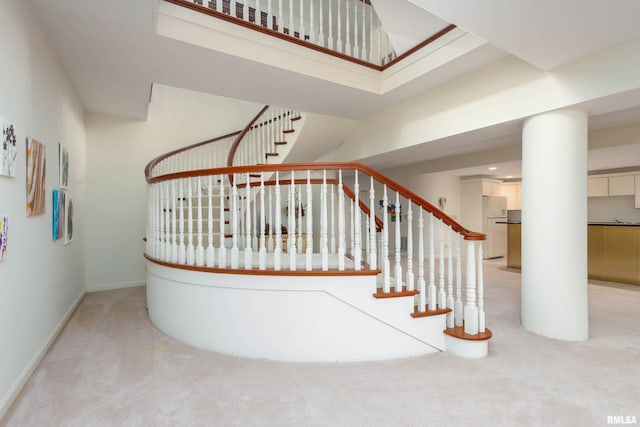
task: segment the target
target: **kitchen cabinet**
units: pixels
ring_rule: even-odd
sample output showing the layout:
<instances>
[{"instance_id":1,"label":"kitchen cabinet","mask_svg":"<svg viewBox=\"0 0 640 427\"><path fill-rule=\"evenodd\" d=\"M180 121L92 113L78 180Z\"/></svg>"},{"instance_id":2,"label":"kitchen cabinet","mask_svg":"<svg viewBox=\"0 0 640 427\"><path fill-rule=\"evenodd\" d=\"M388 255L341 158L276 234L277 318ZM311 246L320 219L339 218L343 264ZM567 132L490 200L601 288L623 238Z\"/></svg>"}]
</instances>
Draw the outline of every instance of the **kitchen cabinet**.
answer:
<instances>
[{"instance_id":1,"label":"kitchen cabinet","mask_svg":"<svg viewBox=\"0 0 640 427\"><path fill-rule=\"evenodd\" d=\"M507 258L507 268L521 268L521 224L509 223L511 224L507 224L507 237L508 241Z\"/></svg>"},{"instance_id":2,"label":"kitchen cabinet","mask_svg":"<svg viewBox=\"0 0 640 427\"><path fill-rule=\"evenodd\" d=\"M625 175L623 176L613 176L609 177L608 188L608 195L611 196L635 195L635 180L633 175Z\"/></svg>"},{"instance_id":3,"label":"kitchen cabinet","mask_svg":"<svg viewBox=\"0 0 640 427\"><path fill-rule=\"evenodd\" d=\"M500 194L502 196L507 197L507 210L521 210L521 182L511 182L509 183L501 183Z\"/></svg>"},{"instance_id":4,"label":"kitchen cabinet","mask_svg":"<svg viewBox=\"0 0 640 427\"><path fill-rule=\"evenodd\" d=\"M482 179L482 196L501 196L501 182L503 181L498 180L486 179Z\"/></svg>"},{"instance_id":5,"label":"kitchen cabinet","mask_svg":"<svg viewBox=\"0 0 640 427\"><path fill-rule=\"evenodd\" d=\"M587 197L600 197L609 195L609 177L589 177L587 181Z\"/></svg>"}]
</instances>

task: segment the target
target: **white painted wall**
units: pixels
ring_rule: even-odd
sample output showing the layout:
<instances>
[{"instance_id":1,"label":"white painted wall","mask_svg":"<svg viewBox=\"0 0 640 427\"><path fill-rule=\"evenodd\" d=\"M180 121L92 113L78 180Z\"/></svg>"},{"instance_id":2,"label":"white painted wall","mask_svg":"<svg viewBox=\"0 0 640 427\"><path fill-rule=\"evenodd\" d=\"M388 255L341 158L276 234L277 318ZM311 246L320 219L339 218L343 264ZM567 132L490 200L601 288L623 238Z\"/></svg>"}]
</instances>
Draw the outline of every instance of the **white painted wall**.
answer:
<instances>
[{"instance_id":1,"label":"white painted wall","mask_svg":"<svg viewBox=\"0 0 640 427\"><path fill-rule=\"evenodd\" d=\"M6 260L0 263L0 417L1 419L73 309L84 293L85 283L84 266L84 229L86 218L85 133L82 108L66 76L31 9L31 2L3 1L0 5L0 50L3 54L3 65L0 69L0 115L15 124L19 146L16 178L0 177L0 212L10 214L9 246ZM66 144L70 153L70 172L69 195L73 198L75 217L74 241L66 247L62 241L52 241L52 191L58 184L58 142ZM30 135L46 145L46 214L26 218L26 139Z\"/></svg>"},{"instance_id":2,"label":"white painted wall","mask_svg":"<svg viewBox=\"0 0 640 427\"><path fill-rule=\"evenodd\" d=\"M157 156L177 148L242 129L262 107L261 105L159 85L154 85L148 120L143 122L102 114L86 114L87 138L87 183L91 190L88 194L86 262L87 287L89 291L114 288L145 283L145 272L143 258L147 211L146 184L143 171L146 164Z\"/></svg>"}]
</instances>

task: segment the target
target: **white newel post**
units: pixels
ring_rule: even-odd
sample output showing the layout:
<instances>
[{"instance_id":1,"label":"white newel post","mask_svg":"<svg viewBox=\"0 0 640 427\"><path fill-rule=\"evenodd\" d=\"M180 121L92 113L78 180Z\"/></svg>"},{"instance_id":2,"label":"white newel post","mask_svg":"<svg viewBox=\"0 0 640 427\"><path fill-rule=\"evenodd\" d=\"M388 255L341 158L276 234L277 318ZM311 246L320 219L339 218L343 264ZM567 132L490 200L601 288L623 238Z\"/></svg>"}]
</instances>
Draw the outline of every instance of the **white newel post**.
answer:
<instances>
[{"instance_id":1,"label":"white newel post","mask_svg":"<svg viewBox=\"0 0 640 427\"><path fill-rule=\"evenodd\" d=\"M401 221L400 198L398 190L396 191L395 208L395 250L395 267L394 271L395 275L394 279L395 285L395 291L398 292L402 291L402 277L401 254L401 226L400 228Z\"/></svg>"},{"instance_id":2,"label":"white newel post","mask_svg":"<svg viewBox=\"0 0 640 427\"><path fill-rule=\"evenodd\" d=\"M370 213L369 214L369 239L370 241L369 246L370 250L369 255L369 268L373 270L377 269L377 254L376 233L375 208L375 193L374 182L373 177L370 177L369 202Z\"/></svg>"},{"instance_id":3,"label":"white newel post","mask_svg":"<svg viewBox=\"0 0 640 427\"><path fill-rule=\"evenodd\" d=\"M450 328L454 327L454 303L455 305L453 290L453 242L452 238L453 230L451 227L448 227L448 243L447 248L448 248L447 271L447 289L446 308L453 310L447 314L447 327Z\"/></svg>"},{"instance_id":4,"label":"white newel post","mask_svg":"<svg viewBox=\"0 0 640 427\"><path fill-rule=\"evenodd\" d=\"M526 119L523 126L522 149L522 269L521 319L523 328L534 333L553 338L575 341L587 339L589 335L587 259L587 189L588 113L576 110L564 110L545 113Z\"/></svg>"},{"instance_id":5,"label":"white newel post","mask_svg":"<svg viewBox=\"0 0 640 427\"><path fill-rule=\"evenodd\" d=\"M300 0L300 4L299 2L300 7L299 12L300 12L299 21L300 23L299 28L299 39L301 40L305 40L305 36L304 15L304 0Z\"/></svg>"},{"instance_id":6,"label":"white newel post","mask_svg":"<svg viewBox=\"0 0 640 427\"><path fill-rule=\"evenodd\" d=\"M483 285L483 256L482 243L478 244L477 259L477 294L478 316L478 331L481 333L485 332L485 315L484 310Z\"/></svg>"},{"instance_id":7,"label":"white newel post","mask_svg":"<svg viewBox=\"0 0 640 427\"><path fill-rule=\"evenodd\" d=\"M266 229L265 208L265 195L264 176L264 172L261 172L260 191L259 189L260 199L260 227L259 250L259 270L266 270L266 240L265 233Z\"/></svg>"},{"instance_id":8,"label":"white newel post","mask_svg":"<svg viewBox=\"0 0 640 427\"><path fill-rule=\"evenodd\" d=\"M474 335L478 333L478 309L476 303L476 270L475 266L476 262L475 251L475 241L468 241L467 246L467 260L466 277L467 281L466 288L466 303L464 309L464 332L471 335Z\"/></svg>"},{"instance_id":9,"label":"white newel post","mask_svg":"<svg viewBox=\"0 0 640 427\"><path fill-rule=\"evenodd\" d=\"M418 311L422 312L425 310L426 302L426 285L424 275L424 224L423 213L424 209L420 206L420 213L418 221L418 277L417 282L419 294L418 303Z\"/></svg>"},{"instance_id":10,"label":"white newel post","mask_svg":"<svg viewBox=\"0 0 640 427\"><path fill-rule=\"evenodd\" d=\"M339 271L344 271L345 267L345 249L346 245L345 238L345 219L344 196L343 186L342 179L342 172L343 171L339 170L338 198L338 267Z\"/></svg>"},{"instance_id":11,"label":"white newel post","mask_svg":"<svg viewBox=\"0 0 640 427\"><path fill-rule=\"evenodd\" d=\"M361 223L359 205L359 190L360 188L358 178L359 172L355 169L354 194L355 199L354 203L355 207L354 216L354 222L353 226L354 234L354 253L352 254L354 258L354 268L356 271L360 271L362 267L362 259L361 236Z\"/></svg>"},{"instance_id":12,"label":"white newel post","mask_svg":"<svg viewBox=\"0 0 640 427\"><path fill-rule=\"evenodd\" d=\"M463 326L463 312L462 289L462 275L461 260L462 250L461 235L457 233L456 244L456 292L454 306L454 318L455 326L459 327Z\"/></svg>"},{"instance_id":13,"label":"white newel post","mask_svg":"<svg viewBox=\"0 0 640 427\"><path fill-rule=\"evenodd\" d=\"M444 223L441 219L439 222L439 268L438 275L439 278L438 283L438 304L441 309L446 308L445 274L444 253Z\"/></svg>"},{"instance_id":14,"label":"white newel post","mask_svg":"<svg viewBox=\"0 0 640 427\"><path fill-rule=\"evenodd\" d=\"M244 260L245 270L249 270L252 269L252 258L253 254L252 243L252 236L251 229L252 225L251 208L251 194L250 177L248 172L245 177L246 181L245 202L245 247Z\"/></svg>"}]
</instances>

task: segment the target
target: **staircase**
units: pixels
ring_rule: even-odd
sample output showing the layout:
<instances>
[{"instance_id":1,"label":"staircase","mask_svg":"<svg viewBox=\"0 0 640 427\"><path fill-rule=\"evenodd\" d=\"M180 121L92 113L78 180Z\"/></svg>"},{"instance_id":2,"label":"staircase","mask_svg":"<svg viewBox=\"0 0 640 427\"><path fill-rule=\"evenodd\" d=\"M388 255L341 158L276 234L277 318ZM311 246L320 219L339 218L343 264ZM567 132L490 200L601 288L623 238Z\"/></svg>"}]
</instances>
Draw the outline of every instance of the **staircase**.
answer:
<instances>
[{"instance_id":1,"label":"staircase","mask_svg":"<svg viewBox=\"0 0 640 427\"><path fill-rule=\"evenodd\" d=\"M304 121L304 115L284 108L265 107L243 130L181 149L153 160L146 169L149 192L147 242L149 314L156 326L170 335L203 348L252 357L307 361L361 360L402 357L447 350L466 357L485 357L491 332L485 327L482 264L482 234L471 232L419 196L365 165L354 163L283 163Z\"/></svg>"}]
</instances>

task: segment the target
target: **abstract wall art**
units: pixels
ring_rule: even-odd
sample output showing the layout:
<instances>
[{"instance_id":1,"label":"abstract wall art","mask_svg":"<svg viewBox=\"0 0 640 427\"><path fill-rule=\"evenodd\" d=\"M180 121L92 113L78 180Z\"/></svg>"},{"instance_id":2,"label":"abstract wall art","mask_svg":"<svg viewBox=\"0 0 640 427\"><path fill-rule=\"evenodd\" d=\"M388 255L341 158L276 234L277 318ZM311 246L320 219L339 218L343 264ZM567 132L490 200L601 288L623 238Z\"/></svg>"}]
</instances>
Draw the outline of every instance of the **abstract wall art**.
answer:
<instances>
[{"instance_id":1,"label":"abstract wall art","mask_svg":"<svg viewBox=\"0 0 640 427\"><path fill-rule=\"evenodd\" d=\"M65 200L66 196L64 191L55 189L52 193L53 194L52 213L52 237L54 241L63 238L65 234L64 225L65 227Z\"/></svg>"},{"instance_id":2,"label":"abstract wall art","mask_svg":"<svg viewBox=\"0 0 640 427\"><path fill-rule=\"evenodd\" d=\"M0 117L1 140L0 141L1 157L0 162L0 175L15 177L16 173L17 147L17 140L14 125Z\"/></svg>"},{"instance_id":3,"label":"abstract wall art","mask_svg":"<svg viewBox=\"0 0 640 427\"><path fill-rule=\"evenodd\" d=\"M69 244L73 239L73 230L74 232L73 223L73 203L71 198L67 193L65 196L65 216L66 220L65 227L65 244Z\"/></svg>"},{"instance_id":4,"label":"abstract wall art","mask_svg":"<svg viewBox=\"0 0 640 427\"><path fill-rule=\"evenodd\" d=\"M31 216L44 214L45 210L45 188L46 166L46 147L42 144L32 138L28 138L27 143L27 185L26 189L27 199L27 216Z\"/></svg>"},{"instance_id":5,"label":"abstract wall art","mask_svg":"<svg viewBox=\"0 0 640 427\"><path fill-rule=\"evenodd\" d=\"M68 188L69 176L69 154L67 149L65 145L59 143L59 187L63 189Z\"/></svg>"},{"instance_id":6,"label":"abstract wall art","mask_svg":"<svg viewBox=\"0 0 640 427\"><path fill-rule=\"evenodd\" d=\"M8 228L9 226L9 218L8 214L4 214L0 213L0 262L4 261L6 257L7 251Z\"/></svg>"}]
</instances>

